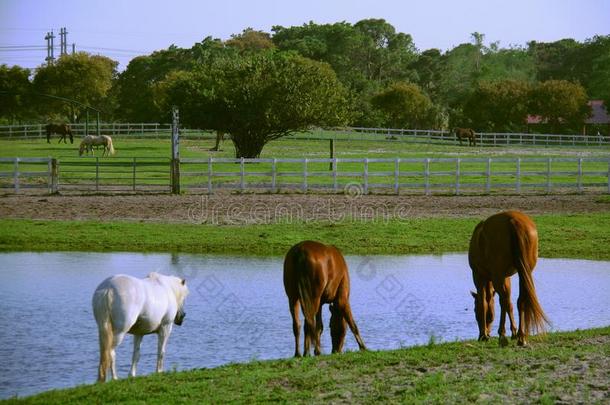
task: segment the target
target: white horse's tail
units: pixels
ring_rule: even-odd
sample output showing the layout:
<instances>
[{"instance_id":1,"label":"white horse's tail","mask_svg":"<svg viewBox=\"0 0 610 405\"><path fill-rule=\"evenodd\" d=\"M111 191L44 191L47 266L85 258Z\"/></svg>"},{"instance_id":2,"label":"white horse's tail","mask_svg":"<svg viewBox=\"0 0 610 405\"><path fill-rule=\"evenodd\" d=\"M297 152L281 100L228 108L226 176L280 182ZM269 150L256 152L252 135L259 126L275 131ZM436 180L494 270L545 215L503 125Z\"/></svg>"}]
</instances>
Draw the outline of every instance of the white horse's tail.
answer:
<instances>
[{"instance_id":1,"label":"white horse's tail","mask_svg":"<svg viewBox=\"0 0 610 405\"><path fill-rule=\"evenodd\" d=\"M114 296L112 289L103 289L95 292L93 299L93 307L94 315L98 326L100 355L100 359L98 373L98 382L105 382L108 369L112 366L112 350L114 341L114 337L111 314L111 310Z\"/></svg>"},{"instance_id":2,"label":"white horse's tail","mask_svg":"<svg viewBox=\"0 0 610 405\"><path fill-rule=\"evenodd\" d=\"M112 156L113 155L115 154L115 150L113 146L113 143L112 138L108 137L108 146L109 152Z\"/></svg>"}]
</instances>

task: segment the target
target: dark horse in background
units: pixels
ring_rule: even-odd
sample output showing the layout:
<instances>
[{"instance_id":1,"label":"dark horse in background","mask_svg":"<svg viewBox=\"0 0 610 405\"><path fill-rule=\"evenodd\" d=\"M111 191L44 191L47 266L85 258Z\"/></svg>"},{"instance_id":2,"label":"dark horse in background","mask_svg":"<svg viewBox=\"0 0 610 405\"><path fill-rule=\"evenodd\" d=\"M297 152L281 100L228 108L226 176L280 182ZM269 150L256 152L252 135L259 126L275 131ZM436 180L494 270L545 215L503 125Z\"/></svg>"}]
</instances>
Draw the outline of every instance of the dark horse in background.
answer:
<instances>
[{"instance_id":1,"label":"dark horse in background","mask_svg":"<svg viewBox=\"0 0 610 405\"><path fill-rule=\"evenodd\" d=\"M537 298L532 274L538 258L538 234L534 222L526 215L517 211L506 211L492 216L477 225L471 238L469 250L469 262L477 292L472 294L475 300L475 314L479 329L479 340L489 340L491 327L494 317L494 292L498 293L501 307L500 322L498 332L501 346L509 345L505 333L505 321L508 312L512 337L517 339L518 346L525 346L529 330L544 332L545 324L549 323ZM511 287L511 276L517 273L519 278L519 295L517 304L519 316L519 326L517 332L513 315L513 307L510 301Z\"/></svg>"},{"instance_id":2,"label":"dark horse in background","mask_svg":"<svg viewBox=\"0 0 610 405\"><path fill-rule=\"evenodd\" d=\"M469 146L476 146L476 136L475 131L469 128L454 128L452 132L455 133L456 136L460 143L461 146L462 144L462 139L467 139L468 141Z\"/></svg>"},{"instance_id":3,"label":"dark horse in background","mask_svg":"<svg viewBox=\"0 0 610 405\"><path fill-rule=\"evenodd\" d=\"M61 135L59 142L60 144L62 140L67 144L66 137L68 134L71 143L73 143L73 135L71 130L68 124L62 123L64 124L52 124L50 123L45 126L46 131L47 143L50 143L50 138L52 134L57 134Z\"/></svg>"},{"instance_id":4,"label":"dark horse in background","mask_svg":"<svg viewBox=\"0 0 610 405\"><path fill-rule=\"evenodd\" d=\"M304 355L309 356L310 345L314 344L314 355L321 355L320 338L323 330L322 305L326 303L330 304L331 319L330 324L333 353L340 353L343 347L346 331L346 323L350 328L361 350L367 350L352 315L349 302L350 284L347 265L340 251L335 247L312 241L304 241L297 244L290 249L285 257L283 278L285 291L288 297L289 307L293 322L293 331L295 339L295 357L300 357L299 343L300 331L299 309L301 308L305 319Z\"/></svg>"}]
</instances>

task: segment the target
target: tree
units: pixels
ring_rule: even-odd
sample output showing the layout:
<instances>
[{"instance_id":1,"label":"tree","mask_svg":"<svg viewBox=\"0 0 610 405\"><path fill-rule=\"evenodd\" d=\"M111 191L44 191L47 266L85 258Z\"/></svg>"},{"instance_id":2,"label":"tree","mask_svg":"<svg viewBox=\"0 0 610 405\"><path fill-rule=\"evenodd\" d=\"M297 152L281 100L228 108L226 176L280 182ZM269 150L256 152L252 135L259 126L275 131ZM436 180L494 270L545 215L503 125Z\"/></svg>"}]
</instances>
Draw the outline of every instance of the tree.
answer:
<instances>
[{"instance_id":1,"label":"tree","mask_svg":"<svg viewBox=\"0 0 610 405\"><path fill-rule=\"evenodd\" d=\"M527 81L505 80L494 82L480 82L477 87L464 106L464 114L473 127L480 131L496 131L496 132L521 130L525 122L529 109L529 98L531 86Z\"/></svg>"},{"instance_id":2,"label":"tree","mask_svg":"<svg viewBox=\"0 0 610 405\"><path fill-rule=\"evenodd\" d=\"M246 28L240 35L232 35L230 40L226 41L226 46L237 48L241 53L248 52L255 52L273 49L275 46L269 34L262 31L257 31L251 28Z\"/></svg>"},{"instance_id":3,"label":"tree","mask_svg":"<svg viewBox=\"0 0 610 405\"><path fill-rule=\"evenodd\" d=\"M5 120L9 123L13 124L27 118L29 114L28 94L31 90L31 83L29 79L30 73L29 69L22 68L18 66L9 67L6 64L0 65L0 92L7 92L4 94L0 94L0 119Z\"/></svg>"},{"instance_id":4,"label":"tree","mask_svg":"<svg viewBox=\"0 0 610 405\"><path fill-rule=\"evenodd\" d=\"M162 85L165 103L177 105L184 112L183 121L188 125L195 125L230 134L236 150L236 157L254 158L259 157L264 145L272 140L280 138L296 131L308 130L311 126L344 125L348 116L347 93L336 77L330 66L294 54L278 52L268 52L232 59L220 60L211 67L203 67L191 72L175 74Z\"/></svg>"},{"instance_id":5,"label":"tree","mask_svg":"<svg viewBox=\"0 0 610 405\"><path fill-rule=\"evenodd\" d=\"M567 129L579 128L590 113L590 108L587 103L588 99L587 95L584 89L581 85L562 80L550 80L538 84L533 90L531 94L532 106L533 113L539 115L549 123L554 133L558 132L561 124Z\"/></svg>"},{"instance_id":6,"label":"tree","mask_svg":"<svg viewBox=\"0 0 610 405\"><path fill-rule=\"evenodd\" d=\"M72 55L62 55L55 64L38 68L33 83L34 90L40 93L53 95L75 100L83 104L99 108L104 105L116 75L117 62L106 57L80 52ZM73 114L81 114L81 108L46 99L39 102L43 113L52 114L59 114L65 117L73 118Z\"/></svg>"},{"instance_id":7,"label":"tree","mask_svg":"<svg viewBox=\"0 0 610 405\"><path fill-rule=\"evenodd\" d=\"M372 105L386 114L387 118L386 125L395 128L412 128L417 129L429 124L435 120L431 116L433 105L429 98L423 94L417 85L403 82L399 82L391 85L384 91L374 96L372 100Z\"/></svg>"}]
</instances>

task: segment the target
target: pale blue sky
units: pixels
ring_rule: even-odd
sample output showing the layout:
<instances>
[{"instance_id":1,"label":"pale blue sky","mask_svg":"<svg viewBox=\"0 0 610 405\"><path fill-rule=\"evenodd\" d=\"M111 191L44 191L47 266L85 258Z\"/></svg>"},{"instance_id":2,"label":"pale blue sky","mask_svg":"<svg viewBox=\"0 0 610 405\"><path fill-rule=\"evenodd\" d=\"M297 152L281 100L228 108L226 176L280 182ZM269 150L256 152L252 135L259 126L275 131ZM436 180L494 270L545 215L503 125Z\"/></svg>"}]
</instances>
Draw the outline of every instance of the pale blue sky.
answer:
<instances>
[{"instance_id":1,"label":"pale blue sky","mask_svg":"<svg viewBox=\"0 0 610 405\"><path fill-rule=\"evenodd\" d=\"M303 0L299 1L251 0L198 1L190 0L158 1L99 0L0 0L0 63L15 64L26 67L35 67L44 62L46 50L8 50L8 46L47 46L43 36L52 28L57 36L55 45L59 46L59 27L66 27L68 31L68 43L75 42L77 49L106 55L120 62L121 71L133 56L167 48L171 43L186 48L208 36L226 39L247 27L270 32L273 25L292 26L309 22L328 23L343 21L353 23L366 18L384 18L399 31L411 34L418 49L438 48L445 50L470 40L470 33L477 31L485 34L486 43L497 41L504 47L514 44L525 45L528 40L553 41L565 38L572 38L582 41L595 35L610 35L610 0L457 0L453 1L429 0L408 1L390 0Z\"/></svg>"}]
</instances>

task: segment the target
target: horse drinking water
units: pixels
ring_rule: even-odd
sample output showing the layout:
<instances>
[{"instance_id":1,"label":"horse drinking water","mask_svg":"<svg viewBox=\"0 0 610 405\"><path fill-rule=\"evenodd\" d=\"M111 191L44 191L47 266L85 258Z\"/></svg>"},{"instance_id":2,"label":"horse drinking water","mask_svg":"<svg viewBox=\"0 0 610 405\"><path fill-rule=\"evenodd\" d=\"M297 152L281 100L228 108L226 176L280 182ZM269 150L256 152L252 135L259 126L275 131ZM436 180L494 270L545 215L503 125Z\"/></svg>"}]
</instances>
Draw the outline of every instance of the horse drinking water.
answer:
<instances>
[{"instance_id":1,"label":"horse drinking water","mask_svg":"<svg viewBox=\"0 0 610 405\"><path fill-rule=\"evenodd\" d=\"M73 135L69 125L65 124L52 124L50 123L45 126L46 133L47 143L50 143L50 138L52 134L57 134L61 135L58 143L61 143L62 139L67 145L66 135L69 135L70 141L72 145L73 141Z\"/></svg>"},{"instance_id":2,"label":"horse drinking water","mask_svg":"<svg viewBox=\"0 0 610 405\"><path fill-rule=\"evenodd\" d=\"M517 211L508 211L496 214L481 222L476 226L470 242L469 253L469 262L477 292L471 292L475 300L475 315L479 330L479 340L488 340L494 316L494 292L499 293L501 312L498 332L501 346L507 345L508 341L505 335L505 322L507 312L509 317L512 339L517 338L518 345L523 346L527 344L526 340L530 330L543 332L545 324L548 320L537 299L532 273L538 259L538 236L535 224L527 215ZM513 315L513 307L510 301L511 287L511 276L517 273L519 278L519 295L518 300L519 326L517 332Z\"/></svg>"},{"instance_id":3,"label":"horse drinking water","mask_svg":"<svg viewBox=\"0 0 610 405\"><path fill-rule=\"evenodd\" d=\"M139 279L126 275L116 275L106 279L95 290L92 301L94 315L98 326L100 351L100 358L98 374L98 382L105 382L108 368L111 370L112 379L117 379L115 360L115 349L120 344L127 333L134 335L134 348L131 367L129 374L132 378L136 373L136 367L140 354L140 345L144 335L154 333L158 334L158 343L156 371L161 372L163 368L163 363L166 346L173 324L181 325L185 316L183 308L188 291L185 280L174 276L168 276L153 272L143 279Z\"/></svg>"},{"instance_id":4,"label":"horse drinking water","mask_svg":"<svg viewBox=\"0 0 610 405\"><path fill-rule=\"evenodd\" d=\"M309 356L310 344L314 344L314 354L318 356L321 352L320 345L320 339L323 328L322 311L322 304L329 303L331 315L330 324L333 353L342 352L346 330L346 322L350 328L361 350L367 350L352 315L349 301L350 285L347 265L340 251L335 247L312 241L304 241L297 244L290 249L285 257L283 278L285 290L288 297L289 307L293 322L293 331L295 339L295 357L300 357L299 342L300 330L299 309L301 309L305 318L304 355Z\"/></svg>"},{"instance_id":5,"label":"horse drinking water","mask_svg":"<svg viewBox=\"0 0 610 405\"><path fill-rule=\"evenodd\" d=\"M95 135L88 135L83 138L80 144L79 151L79 156L82 156L85 151L88 155L90 151L93 155L93 146L97 146L101 145L105 147L104 148L102 156L110 154L114 155L115 151L111 137L107 135L93 136Z\"/></svg>"}]
</instances>

